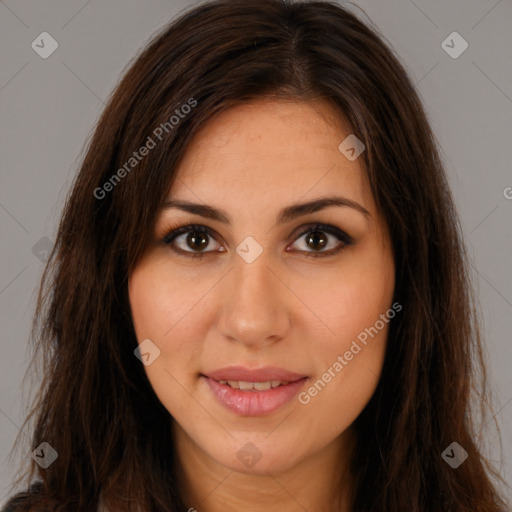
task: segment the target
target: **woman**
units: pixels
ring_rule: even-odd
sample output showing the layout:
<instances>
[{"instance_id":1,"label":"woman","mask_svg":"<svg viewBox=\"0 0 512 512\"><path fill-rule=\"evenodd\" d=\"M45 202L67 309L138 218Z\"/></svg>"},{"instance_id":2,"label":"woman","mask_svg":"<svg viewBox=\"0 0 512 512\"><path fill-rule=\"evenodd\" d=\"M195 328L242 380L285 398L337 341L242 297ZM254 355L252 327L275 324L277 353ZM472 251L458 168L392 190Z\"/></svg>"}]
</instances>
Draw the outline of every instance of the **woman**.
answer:
<instances>
[{"instance_id":1,"label":"woman","mask_svg":"<svg viewBox=\"0 0 512 512\"><path fill-rule=\"evenodd\" d=\"M424 110L404 70L376 33L334 2L251 1L218 1L198 6L172 23L145 49L123 78L102 115L64 211L54 251L43 278L35 324L46 373L32 416L36 419L28 483L37 478L29 490L12 498L5 510L213 511L248 510L494 512L507 508L491 480L493 472L476 445L469 406L477 370L484 367L458 219Z\"/></svg>"}]
</instances>

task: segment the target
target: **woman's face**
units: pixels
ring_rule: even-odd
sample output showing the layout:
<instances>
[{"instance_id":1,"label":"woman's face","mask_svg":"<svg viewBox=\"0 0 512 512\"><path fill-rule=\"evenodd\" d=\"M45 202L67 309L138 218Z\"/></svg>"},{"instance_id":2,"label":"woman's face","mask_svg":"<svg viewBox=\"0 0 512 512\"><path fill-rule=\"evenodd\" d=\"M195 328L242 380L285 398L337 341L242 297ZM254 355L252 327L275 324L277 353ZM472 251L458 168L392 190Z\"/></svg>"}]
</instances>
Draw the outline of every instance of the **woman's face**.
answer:
<instances>
[{"instance_id":1,"label":"woman's face","mask_svg":"<svg viewBox=\"0 0 512 512\"><path fill-rule=\"evenodd\" d=\"M176 442L234 471L259 474L286 470L317 454L335 448L375 391L383 363L394 288L394 263L387 231L377 212L365 175L362 158L351 150L350 138L341 149L337 148L352 131L325 102L282 102L261 100L232 108L216 117L192 141L168 195L168 205L159 213L153 241L129 278L129 293L134 325L150 383L161 402L172 415ZM193 224L198 228L172 236L171 227ZM317 200L339 198L341 205L313 206ZM188 202L201 205L187 210L169 202ZM312 202L310 208L293 206Z\"/></svg>"}]
</instances>

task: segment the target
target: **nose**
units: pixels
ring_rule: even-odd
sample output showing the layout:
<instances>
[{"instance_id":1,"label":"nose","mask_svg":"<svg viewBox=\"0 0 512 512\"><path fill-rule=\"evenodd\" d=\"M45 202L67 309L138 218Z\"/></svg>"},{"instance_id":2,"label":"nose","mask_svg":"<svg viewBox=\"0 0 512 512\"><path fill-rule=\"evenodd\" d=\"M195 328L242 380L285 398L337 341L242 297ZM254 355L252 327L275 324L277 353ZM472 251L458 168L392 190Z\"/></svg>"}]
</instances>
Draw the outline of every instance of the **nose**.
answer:
<instances>
[{"instance_id":1,"label":"nose","mask_svg":"<svg viewBox=\"0 0 512 512\"><path fill-rule=\"evenodd\" d=\"M244 344L248 347L255 349L267 347L286 337L290 327L290 313L289 308L292 300L291 293L286 287L278 276L276 271L271 269L268 260L262 254L255 262L249 263L235 255L234 267L225 280L221 293L218 324L219 331L227 340Z\"/></svg>"}]
</instances>

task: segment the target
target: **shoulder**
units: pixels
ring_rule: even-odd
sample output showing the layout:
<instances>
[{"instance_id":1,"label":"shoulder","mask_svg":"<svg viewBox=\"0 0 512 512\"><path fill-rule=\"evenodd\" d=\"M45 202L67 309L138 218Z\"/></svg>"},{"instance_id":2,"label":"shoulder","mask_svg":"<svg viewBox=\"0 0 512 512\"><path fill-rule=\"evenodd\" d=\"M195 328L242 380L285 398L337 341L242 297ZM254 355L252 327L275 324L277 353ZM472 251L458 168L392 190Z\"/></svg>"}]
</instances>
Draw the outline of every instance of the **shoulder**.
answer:
<instances>
[{"instance_id":1,"label":"shoulder","mask_svg":"<svg viewBox=\"0 0 512 512\"><path fill-rule=\"evenodd\" d=\"M21 491L9 498L7 502L0 508L0 512L53 512L61 509L55 500L49 500L45 492L43 483L40 481L35 481L26 491ZM97 512L109 512L103 502L103 500L100 496Z\"/></svg>"},{"instance_id":2,"label":"shoulder","mask_svg":"<svg viewBox=\"0 0 512 512\"><path fill-rule=\"evenodd\" d=\"M44 504L43 486L42 482L38 481L30 486L28 490L19 492L10 498L5 505L1 508L0 512L52 512Z\"/></svg>"}]
</instances>

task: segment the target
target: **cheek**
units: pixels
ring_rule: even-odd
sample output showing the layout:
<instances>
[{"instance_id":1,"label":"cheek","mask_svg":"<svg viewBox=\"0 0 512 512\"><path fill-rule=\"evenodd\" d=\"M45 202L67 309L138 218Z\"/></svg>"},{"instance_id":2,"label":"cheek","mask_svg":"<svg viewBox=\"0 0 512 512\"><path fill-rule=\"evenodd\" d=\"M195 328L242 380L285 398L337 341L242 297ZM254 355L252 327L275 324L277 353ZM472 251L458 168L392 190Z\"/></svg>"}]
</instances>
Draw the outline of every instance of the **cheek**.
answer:
<instances>
[{"instance_id":1,"label":"cheek","mask_svg":"<svg viewBox=\"0 0 512 512\"><path fill-rule=\"evenodd\" d=\"M153 380L162 372L167 374L165 379L169 380L169 373L176 376L181 375L186 371L193 373L197 365L197 356L201 348L199 342L193 342L205 338L201 334L207 324L203 309L198 303L211 287L211 283L201 280L195 280L193 275L177 276L161 258L149 256L139 264L129 278L129 294L132 318L137 339L139 343L148 338L160 349L160 354L153 364L145 366L146 374Z\"/></svg>"},{"instance_id":2,"label":"cheek","mask_svg":"<svg viewBox=\"0 0 512 512\"><path fill-rule=\"evenodd\" d=\"M144 366L145 373L154 391L162 403L172 415L180 415L190 404L190 396L181 383L185 381L183 373L185 369L193 369L197 351L189 339L184 337L181 329L185 326L189 328L195 324L187 322L196 294L187 293L187 289L193 290L193 287L188 287L166 271L165 266L154 259L149 258L140 262L129 278L129 295L131 311L135 333L139 343L149 338L158 348L159 354L150 364Z\"/></svg>"},{"instance_id":3,"label":"cheek","mask_svg":"<svg viewBox=\"0 0 512 512\"><path fill-rule=\"evenodd\" d=\"M336 350L341 350L366 329L374 325L379 319L380 315L385 313L391 306L394 289L394 267L393 260L387 252L377 254L377 251L356 254L340 268L339 272L334 272L328 282L324 282L315 295L314 301L311 305L329 328L331 337L328 346ZM334 344L331 340L337 340Z\"/></svg>"},{"instance_id":4,"label":"cheek","mask_svg":"<svg viewBox=\"0 0 512 512\"><path fill-rule=\"evenodd\" d=\"M138 339L150 338L161 344L165 344L174 328L187 313L191 311L200 291L194 286L173 274L171 275L167 266L156 258L149 257L139 264L130 277L129 282L129 294L131 310L136 334Z\"/></svg>"},{"instance_id":5,"label":"cheek","mask_svg":"<svg viewBox=\"0 0 512 512\"><path fill-rule=\"evenodd\" d=\"M377 385L384 360L389 323L395 315L392 305L394 286L394 264L389 252L375 250L351 258L328 282L324 282L323 288L310 297L313 301L312 306L329 329L316 343L313 357L316 361L317 373L311 387L307 389L300 402L310 408L310 413L317 409L324 412L317 417L332 421L332 425L347 427L358 415L371 397Z\"/></svg>"}]
</instances>

